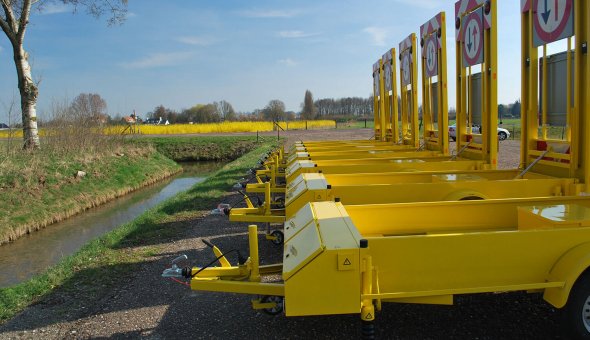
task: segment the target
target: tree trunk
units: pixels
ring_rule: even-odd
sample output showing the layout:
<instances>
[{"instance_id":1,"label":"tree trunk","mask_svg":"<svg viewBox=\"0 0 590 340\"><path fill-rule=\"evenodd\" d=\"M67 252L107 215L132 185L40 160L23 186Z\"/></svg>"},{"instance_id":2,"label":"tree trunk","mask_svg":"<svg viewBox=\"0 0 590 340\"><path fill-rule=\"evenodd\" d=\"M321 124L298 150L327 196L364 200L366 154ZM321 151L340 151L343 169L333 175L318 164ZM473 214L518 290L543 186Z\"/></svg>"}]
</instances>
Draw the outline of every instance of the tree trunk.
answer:
<instances>
[{"instance_id":1,"label":"tree trunk","mask_svg":"<svg viewBox=\"0 0 590 340\"><path fill-rule=\"evenodd\" d=\"M18 79L18 85L21 98L21 103L24 145L24 149L35 149L40 147L40 143L38 133L36 108L38 93L38 89L32 79L31 67L28 61L28 55L21 44L20 46L13 46L14 58Z\"/></svg>"}]
</instances>

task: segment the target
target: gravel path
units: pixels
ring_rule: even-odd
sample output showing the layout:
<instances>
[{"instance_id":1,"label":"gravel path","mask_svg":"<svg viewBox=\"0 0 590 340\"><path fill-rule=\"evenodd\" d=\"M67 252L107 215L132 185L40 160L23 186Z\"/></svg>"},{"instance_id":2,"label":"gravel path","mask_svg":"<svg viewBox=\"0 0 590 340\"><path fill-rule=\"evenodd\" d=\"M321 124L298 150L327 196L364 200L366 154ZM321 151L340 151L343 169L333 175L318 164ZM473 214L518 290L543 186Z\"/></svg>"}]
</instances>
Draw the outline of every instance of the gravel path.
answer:
<instances>
[{"instance_id":1,"label":"gravel path","mask_svg":"<svg viewBox=\"0 0 590 340\"><path fill-rule=\"evenodd\" d=\"M225 216L206 216L204 211L166 226L177 231L174 238L158 240L158 253L138 264L116 264L118 272L125 272L114 285L106 287L81 285L79 290L64 291L60 288L10 321L0 326L0 339L129 338L174 339L178 338L307 339L352 339L360 336L358 315L287 318L283 316L272 317L250 309L250 297L233 294L194 292L180 284L160 277L161 271L179 254L186 253L194 264L204 264L215 258L199 239L207 238L224 250L239 249L244 256L248 253L246 224L228 222ZM383 311L377 314L377 334L380 339L536 339L560 338L558 313L544 302L540 296L521 293L487 294L458 297L455 306L436 306L401 304L384 304ZM259 240L263 264L274 263L280 260L279 248L263 239L262 233ZM502 154L518 150L518 144L511 141L501 142ZM223 201L230 202L238 199L234 194ZM145 251L145 248L133 248L126 251ZM512 158L506 164L515 162Z\"/></svg>"}]
</instances>

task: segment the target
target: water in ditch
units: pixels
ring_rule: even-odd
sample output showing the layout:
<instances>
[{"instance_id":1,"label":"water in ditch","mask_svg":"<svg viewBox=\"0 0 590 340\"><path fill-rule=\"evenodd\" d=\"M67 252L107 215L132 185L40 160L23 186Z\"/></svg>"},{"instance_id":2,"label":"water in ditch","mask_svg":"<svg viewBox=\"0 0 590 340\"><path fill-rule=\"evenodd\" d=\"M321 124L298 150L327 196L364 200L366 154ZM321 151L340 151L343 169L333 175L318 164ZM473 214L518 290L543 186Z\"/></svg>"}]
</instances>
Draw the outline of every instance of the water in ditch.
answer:
<instances>
[{"instance_id":1,"label":"water in ditch","mask_svg":"<svg viewBox=\"0 0 590 340\"><path fill-rule=\"evenodd\" d=\"M74 253L91 240L104 234L123 224L133 220L146 210L204 180L208 174L219 168L223 164L212 162L181 163L184 171L180 174L152 185L136 191L105 204L85 211L68 219L45 228L7 244L0 246L0 287L6 287L24 281L45 270L50 266L58 263L60 259Z\"/></svg>"}]
</instances>

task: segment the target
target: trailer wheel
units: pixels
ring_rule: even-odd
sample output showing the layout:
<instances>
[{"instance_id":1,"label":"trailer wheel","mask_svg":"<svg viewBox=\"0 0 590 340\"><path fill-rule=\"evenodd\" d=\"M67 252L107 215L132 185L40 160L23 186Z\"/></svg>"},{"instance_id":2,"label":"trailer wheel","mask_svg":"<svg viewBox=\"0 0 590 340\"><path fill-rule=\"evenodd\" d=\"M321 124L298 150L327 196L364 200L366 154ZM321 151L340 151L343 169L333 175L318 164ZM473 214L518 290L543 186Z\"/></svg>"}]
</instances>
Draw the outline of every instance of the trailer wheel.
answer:
<instances>
[{"instance_id":1,"label":"trailer wheel","mask_svg":"<svg viewBox=\"0 0 590 340\"><path fill-rule=\"evenodd\" d=\"M590 272L586 272L578 278L571 291L567 303L563 309L564 323L564 330L568 332L573 339L588 339L590 336Z\"/></svg>"},{"instance_id":2,"label":"trailer wheel","mask_svg":"<svg viewBox=\"0 0 590 340\"><path fill-rule=\"evenodd\" d=\"M275 237L274 241L273 239L272 242L273 244L278 245L282 245L284 241L284 235L282 231L278 230L275 230L271 232L271 236Z\"/></svg>"},{"instance_id":3,"label":"trailer wheel","mask_svg":"<svg viewBox=\"0 0 590 340\"><path fill-rule=\"evenodd\" d=\"M283 312L284 306L284 301L283 297L279 296L264 296L260 299L261 303L267 303L272 302L276 303L276 306L272 308L267 308L261 310L268 315L275 316Z\"/></svg>"}]
</instances>

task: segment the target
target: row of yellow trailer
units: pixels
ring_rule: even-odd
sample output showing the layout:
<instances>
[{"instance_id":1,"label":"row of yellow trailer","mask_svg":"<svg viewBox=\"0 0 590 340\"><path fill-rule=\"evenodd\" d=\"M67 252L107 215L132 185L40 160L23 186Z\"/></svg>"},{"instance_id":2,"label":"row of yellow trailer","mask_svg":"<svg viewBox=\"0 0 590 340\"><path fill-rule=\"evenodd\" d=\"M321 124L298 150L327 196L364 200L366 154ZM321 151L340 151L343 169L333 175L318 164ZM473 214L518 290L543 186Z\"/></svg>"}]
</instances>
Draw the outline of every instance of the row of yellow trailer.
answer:
<instances>
[{"instance_id":1,"label":"row of yellow trailer","mask_svg":"<svg viewBox=\"0 0 590 340\"><path fill-rule=\"evenodd\" d=\"M456 154L449 154L447 86L446 13L440 13L420 27L419 40L414 33L400 43L398 52L391 48L373 67L375 110L375 139L370 141L304 141L275 151L262 161L254 183L244 183L247 206L229 210L230 220L279 225L266 236L282 246L283 260L279 265L259 266L257 226L249 226L250 258L233 267L220 250L212 246L221 266L166 269L164 276L189 278L192 289L257 295L252 306L272 314L284 313L291 316L359 313L366 338L374 337L373 321L383 302L438 304L452 304L454 295L493 292L524 291L543 294L544 300L564 312L567 331L575 337L590 338L590 181L590 69L587 46L590 29L590 5L587 0L563 0L555 1L521 0L522 66L522 96L521 164L518 169L497 170L497 4L495 0L459 0L455 5L457 104ZM566 38L567 50L558 57L547 55L547 44ZM564 123L564 139L548 138L548 126ZM424 131L419 137L417 102L419 89L422 95ZM398 112L397 59L399 63L401 112ZM265 199L257 206L248 196L262 194ZM265 281L268 275L281 275L281 283ZM556 14L547 20L545 6L550 6ZM418 85L418 65L422 71ZM422 56L418 59L418 40Z\"/></svg>"}]
</instances>

